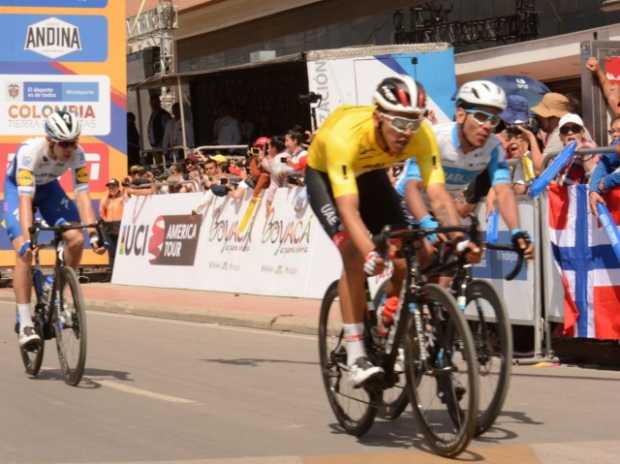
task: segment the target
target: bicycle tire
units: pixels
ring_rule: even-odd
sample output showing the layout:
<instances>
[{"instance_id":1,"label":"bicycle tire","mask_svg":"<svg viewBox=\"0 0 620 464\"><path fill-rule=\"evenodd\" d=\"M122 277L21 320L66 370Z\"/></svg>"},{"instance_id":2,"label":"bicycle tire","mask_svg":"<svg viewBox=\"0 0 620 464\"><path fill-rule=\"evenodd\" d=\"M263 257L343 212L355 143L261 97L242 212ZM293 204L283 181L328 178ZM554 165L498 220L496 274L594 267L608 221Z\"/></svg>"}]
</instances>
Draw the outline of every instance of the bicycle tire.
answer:
<instances>
[{"instance_id":1,"label":"bicycle tire","mask_svg":"<svg viewBox=\"0 0 620 464\"><path fill-rule=\"evenodd\" d=\"M404 381L404 385L402 387L396 386L391 389L387 389L383 391L382 403L382 407L379 411L379 416L387 420L396 420L401 416L410 402L409 395L409 391L406 385L406 376L404 372L398 377L402 377ZM371 327L376 325L376 311L384 298L386 293L386 289L389 284L389 280L387 280L377 289L373 301L374 313L373 311L374 318L370 320ZM392 390L397 391L396 395L392 396L390 392Z\"/></svg>"},{"instance_id":2,"label":"bicycle tire","mask_svg":"<svg viewBox=\"0 0 620 464\"><path fill-rule=\"evenodd\" d=\"M493 286L488 282L481 280L474 280L467 286L467 309L472 301L486 300L489 305L477 305L478 320L469 322L476 350L479 367L480 391L480 411L477 423L476 437L481 435L491 427L501 412L509 387L513 356L512 330L505 306ZM500 356L497 376L498 380L487 406L485 385L490 384L486 380L492 380L495 355ZM484 313L488 312L487 308L491 308L495 321L494 326L485 320Z\"/></svg>"},{"instance_id":3,"label":"bicycle tire","mask_svg":"<svg viewBox=\"0 0 620 464\"><path fill-rule=\"evenodd\" d=\"M87 346L87 327L84 300L77 276L74 270L68 267L63 267L61 274L61 281L58 288L64 296L65 287L69 289L72 301L72 307L70 311L71 326L64 325L58 313L58 305L56 304L57 293L53 297L53 312L52 321L55 332L57 350L59 361L65 382L69 385L74 386L78 385L82 378L85 366ZM70 337L74 337L77 341L77 353L74 364L70 362L66 345L70 341ZM68 302L62 304L66 306Z\"/></svg>"},{"instance_id":4,"label":"bicycle tire","mask_svg":"<svg viewBox=\"0 0 620 464\"><path fill-rule=\"evenodd\" d=\"M42 328L42 323L39 317L36 315L33 319L35 329L41 340L37 344L36 349L27 350L20 346L19 347L21 357L26 373L32 377L36 377L40 371L44 355L45 343L45 339Z\"/></svg>"},{"instance_id":5,"label":"bicycle tire","mask_svg":"<svg viewBox=\"0 0 620 464\"><path fill-rule=\"evenodd\" d=\"M427 443L434 452L445 457L454 457L463 451L475 435L478 410L478 369L473 340L469 327L454 298L447 290L435 284L426 284L419 292L418 309L427 315L422 330L424 334L419 334L413 317L406 338L406 363L405 367L414 415ZM422 406L421 394L426 388L435 402L435 395L447 409L444 422L438 419L443 413ZM460 371L456 358L458 353L466 365L465 370L466 387L459 388L459 382L454 375ZM441 431L455 427L454 438L447 439L439 435ZM423 337L424 357L420 351L420 341L418 337ZM429 385L428 389L423 379L428 373ZM464 394L467 396L463 409L461 404ZM427 327L433 328L430 332Z\"/></svg>"},{"instance_id":6,"label":"bicycle tire","mask_svg":"<svg viewBox=\"0 0 620 464\"><path fill-rule=\"evenodd\" d=\"M361 436L369 430L375 419L381 398L381 392L374 389L359 388L355 389L347 385L346 372L342 367L346 362L346 352L344 346L344 339L340 312L331 317L334 327L330 327L330 313L339 309L335 304L338 294L338 281L334 281L328 288L322 300L319 321L319 356L323 383L330 406L335 415L338 422L347 433L356 436ZM353 417L345 404L346 400L353 401L360 406L358 417Z\"/></svg>"}]
</instances>

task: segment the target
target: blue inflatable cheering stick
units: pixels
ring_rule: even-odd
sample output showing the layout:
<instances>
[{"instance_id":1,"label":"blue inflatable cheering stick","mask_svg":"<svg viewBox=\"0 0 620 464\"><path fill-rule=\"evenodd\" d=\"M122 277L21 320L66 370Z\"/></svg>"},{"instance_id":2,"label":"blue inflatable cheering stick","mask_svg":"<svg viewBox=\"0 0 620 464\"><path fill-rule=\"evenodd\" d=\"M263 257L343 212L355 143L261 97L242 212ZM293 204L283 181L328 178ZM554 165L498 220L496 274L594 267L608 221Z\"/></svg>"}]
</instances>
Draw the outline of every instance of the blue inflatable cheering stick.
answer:
<instances>
[{"instance_id":1,"label":"blue inflatable cheering stick","mask_svg":"<svg viewBox=\"0 0 620 464\"><path fill-rule=\"evenodd\" d=\"M528 193L531 198L535 198L543 192L549 184L569 162L575 152L577 143L573 142L566 146L541 174L540 176L535 179L531 184Z\"/></svg>"},{"instance_id":2,"label":"blue inflatable cheering stick","mask_svg":"<svg viewBox=\"0 0 620 464\"><path fill-rule=\"evenodd\" d=\"M487 219L486 238L486 242L493 244L498 242L499 229L499 213L497 209L495 209L488 215Z\"/></svg>"},{"instance_id":3,"label":"blue inflatable cheering stick","mask_svg":"<svg viewBox=\"0 0 620 464\"><path fill-rule=\"evenodd\" d=\"M606 205L601 203L597 203L597 211L601 222L605 229L610 241L615 254L620 263L620 233Z\"/></svg>"}]
</instances>

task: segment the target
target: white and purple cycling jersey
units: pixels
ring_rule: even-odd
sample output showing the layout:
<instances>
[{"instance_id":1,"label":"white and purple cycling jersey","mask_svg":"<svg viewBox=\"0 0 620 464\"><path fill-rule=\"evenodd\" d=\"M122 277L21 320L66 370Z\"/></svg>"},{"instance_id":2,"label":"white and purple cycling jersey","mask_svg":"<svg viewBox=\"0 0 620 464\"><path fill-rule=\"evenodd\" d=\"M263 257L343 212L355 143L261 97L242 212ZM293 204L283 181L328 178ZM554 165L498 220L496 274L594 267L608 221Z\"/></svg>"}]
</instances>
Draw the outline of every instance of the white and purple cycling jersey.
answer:
<instances>
[{"instance_id":1,"label":"white and purple cycling jersey","mask_svg":"<svg viewBox=\"0 0 620 464\"><path fill-rule=\"evenodd\" d=\"M488 168L491 186L512 182L509 167L506 161L506 155L499 139L493 133L483 146L465 154L461 148L458 135L458 125L454 122L432 126L438 144L442 166L445 173L446 183L446 188L454 197L460 192L483 171ZM405 195L406 185L411 180L421 181L422 179L415 158L410 158L406 162L403 170L396 183L395 188L401 196Z\"/></svg>"}]
</instances>

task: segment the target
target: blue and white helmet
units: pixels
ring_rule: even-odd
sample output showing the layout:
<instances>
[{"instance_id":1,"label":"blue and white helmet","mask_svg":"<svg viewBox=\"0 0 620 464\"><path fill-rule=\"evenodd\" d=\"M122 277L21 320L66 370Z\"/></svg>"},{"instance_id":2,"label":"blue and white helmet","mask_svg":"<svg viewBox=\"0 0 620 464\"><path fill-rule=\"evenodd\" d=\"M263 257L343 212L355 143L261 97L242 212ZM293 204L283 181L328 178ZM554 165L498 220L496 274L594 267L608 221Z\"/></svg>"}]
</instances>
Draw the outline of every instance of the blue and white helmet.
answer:
<instances>
[{"instance_id":1,"label":"blue and white helmet","mask_svg":"<svg viewBox=\"0 0 620 464\"><path fill-rule=\"evenodd\" d=\"M81 132L81 128L79 120L70 112L62 110L58 110L51 114L47 119L45 125L45 130L48 137L55 141L73 141L77 139Z\"/></svg>"}]
</instances>

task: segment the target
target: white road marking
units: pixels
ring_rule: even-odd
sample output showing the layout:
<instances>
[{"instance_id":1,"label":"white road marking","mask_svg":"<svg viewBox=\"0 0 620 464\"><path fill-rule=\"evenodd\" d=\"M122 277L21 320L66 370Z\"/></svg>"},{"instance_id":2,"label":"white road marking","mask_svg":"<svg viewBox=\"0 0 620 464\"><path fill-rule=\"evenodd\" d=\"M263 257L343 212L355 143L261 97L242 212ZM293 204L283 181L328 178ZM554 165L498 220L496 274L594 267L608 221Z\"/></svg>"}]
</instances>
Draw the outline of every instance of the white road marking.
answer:
<instances>
[{"instance_id":1,"label":"white road marking","mask_svg":"<svg viewBox=\"0 0 620 464\"><path fill-rule=\"evenodd\" d=\"M108 380L98 380L88 379L92 382L112 389L127 393L163 401L180 404L194 404L197 402L192 400L158 393L134 387L124 384Z\"/></svg>"}]
</instances>

